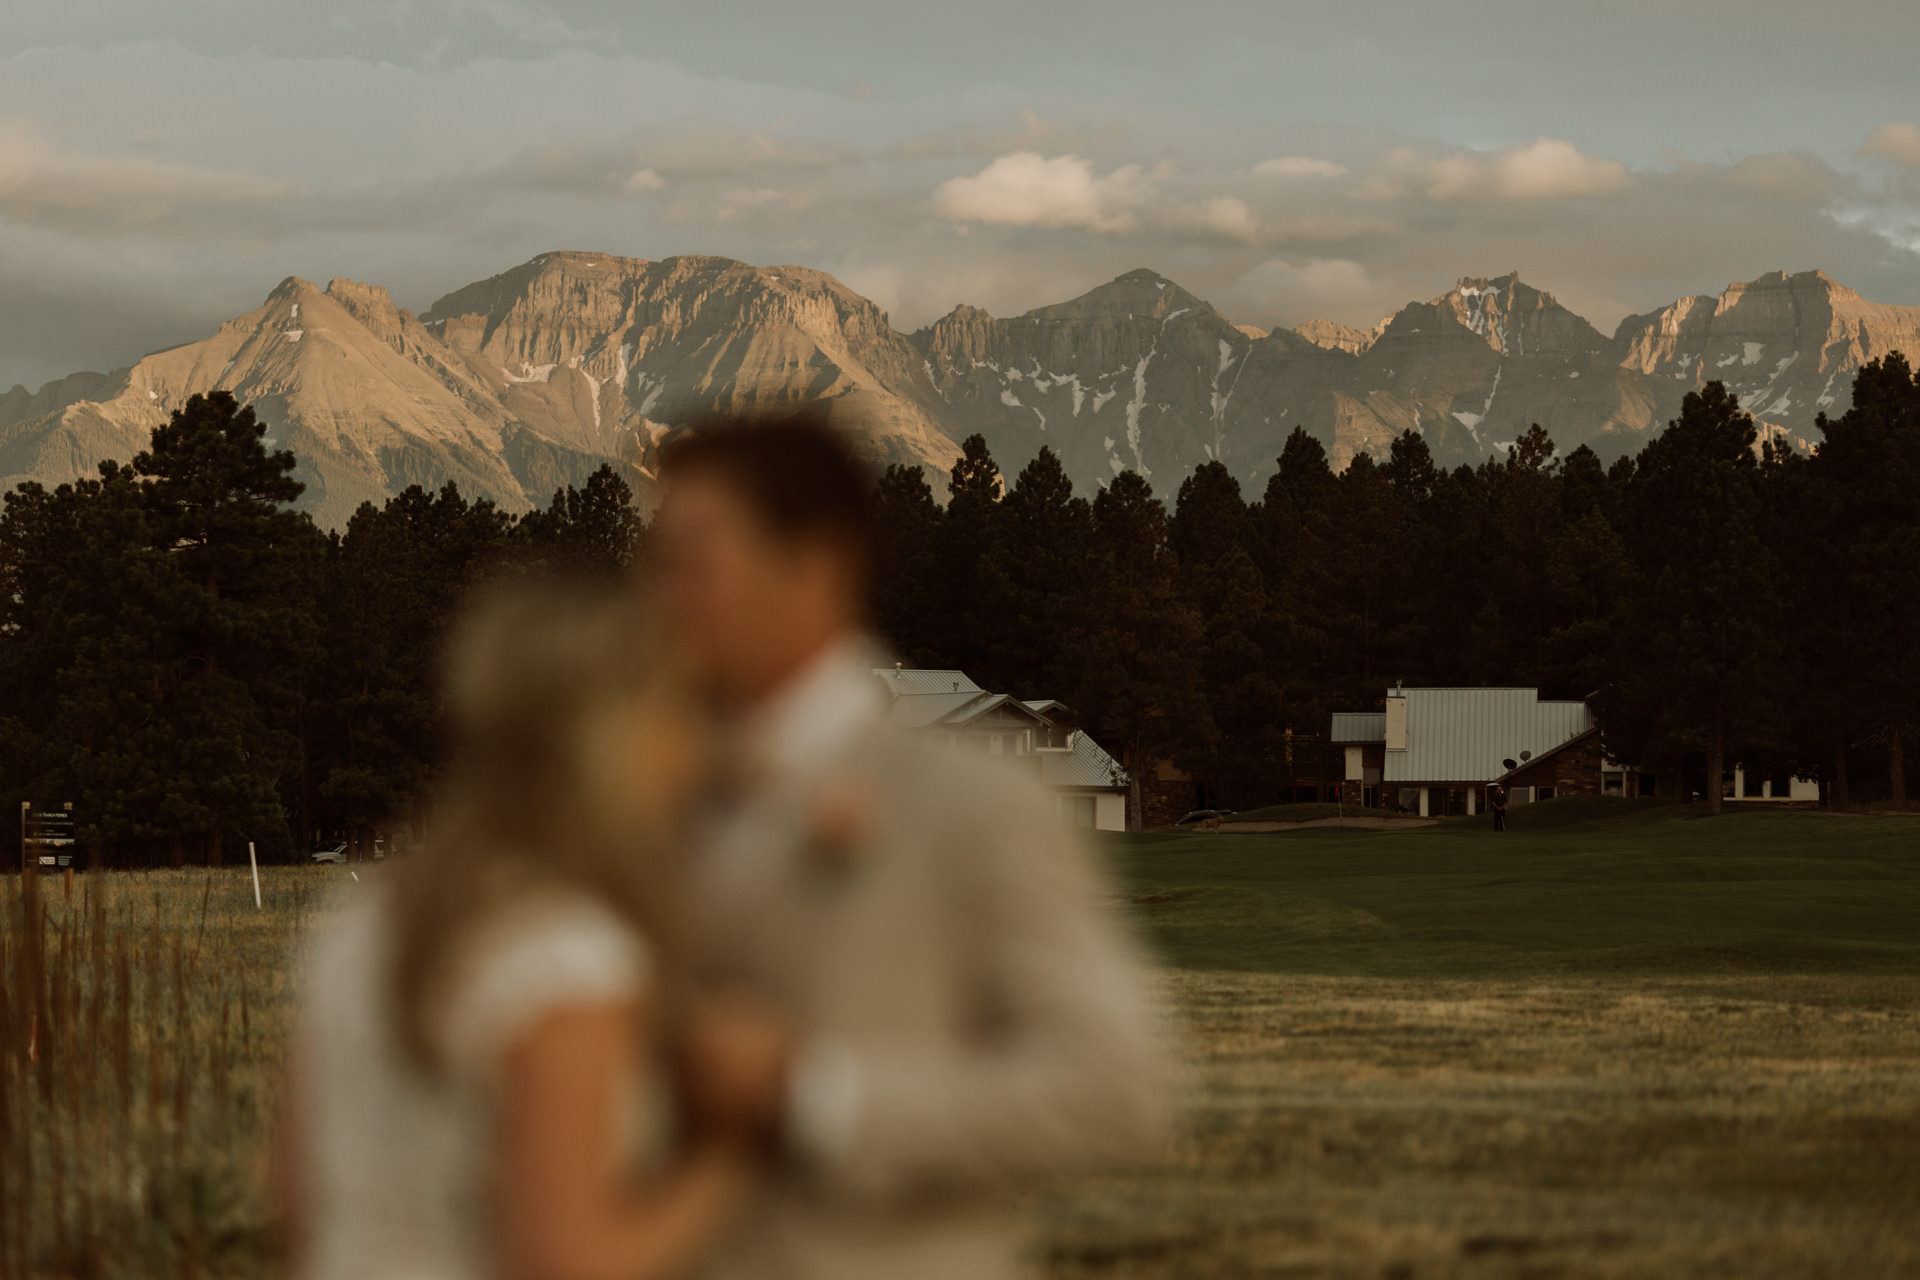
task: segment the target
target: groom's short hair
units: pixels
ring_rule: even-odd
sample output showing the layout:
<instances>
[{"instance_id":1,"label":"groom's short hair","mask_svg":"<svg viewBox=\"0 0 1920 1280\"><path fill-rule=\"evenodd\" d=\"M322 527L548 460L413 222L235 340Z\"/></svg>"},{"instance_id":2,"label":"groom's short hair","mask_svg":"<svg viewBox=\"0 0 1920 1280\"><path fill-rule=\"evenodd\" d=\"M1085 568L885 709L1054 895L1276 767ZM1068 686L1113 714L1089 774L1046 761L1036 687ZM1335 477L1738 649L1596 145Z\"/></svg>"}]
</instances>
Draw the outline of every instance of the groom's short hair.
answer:
<instances>
[{"instance_id":1,"label":"groom's short hair","mask_svg":"<svg viewBox=\"0 0 1920 1280\"><path fill-rule=\"evenodd\" d=\"M871 559L874 479L841 432L816 415L721 419L686 429L662 445L659 476L669 486L678 478L698 476L715 480L739 497L771 534L784 539L823 538L840 544L865 565Z\"/></svg>"}]
</instances>

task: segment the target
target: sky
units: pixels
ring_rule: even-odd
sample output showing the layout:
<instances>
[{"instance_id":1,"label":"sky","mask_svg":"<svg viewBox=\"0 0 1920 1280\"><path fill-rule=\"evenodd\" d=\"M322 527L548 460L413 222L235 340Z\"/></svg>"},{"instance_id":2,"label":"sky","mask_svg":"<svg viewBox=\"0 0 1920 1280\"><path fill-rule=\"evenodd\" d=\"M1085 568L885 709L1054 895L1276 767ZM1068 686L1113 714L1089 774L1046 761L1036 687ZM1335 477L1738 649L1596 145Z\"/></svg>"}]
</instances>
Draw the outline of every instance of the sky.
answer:
<instances>
[{"instance_id":1,"label":"sky","mask_svg":"<svg viewBox=\"0 0 1920 1280\"><path fill-rule=\"evenodd\" d=\"M1271 327L1325 317L1364 326L1461 278L1515 271L1608 331L1623 317L1772 271L1822 268L1875 301L1920 305L1920 90L1912 80L1912 0L1584 0L1155 1L1007 0L638 3L620 0L0 0L0 387L126 365L146 352L203 337L293 275L372 281L412 308L548 250L574 248L653 259L696 252L825 269L876 301L907 331L965 302L1002 315L1070 298L1131 269L1149 266L1206 298L1236 322Z\"/></svg>"}]
</instances>

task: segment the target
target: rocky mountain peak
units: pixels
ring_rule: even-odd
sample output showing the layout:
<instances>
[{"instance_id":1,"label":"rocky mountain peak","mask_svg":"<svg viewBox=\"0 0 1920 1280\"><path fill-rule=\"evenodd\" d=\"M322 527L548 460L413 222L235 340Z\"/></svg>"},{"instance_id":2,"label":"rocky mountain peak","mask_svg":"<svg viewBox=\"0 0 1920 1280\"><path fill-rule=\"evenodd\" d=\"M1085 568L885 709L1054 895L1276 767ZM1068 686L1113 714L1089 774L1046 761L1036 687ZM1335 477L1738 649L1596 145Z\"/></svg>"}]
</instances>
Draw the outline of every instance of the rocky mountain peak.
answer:
<instances>
[{"instance_id":1,"label":"rocky mountain peak","mask_svg":"<svg viewBox=\"0 0 1920 1280\"><path fill-rule=\"evenodd\" d=\"M1322 319L1310 321L1295 327L1292 332L1318 347L1357 356L1369 349L1390 323L1390 318L1381 320L1372 330L1365 330L1336 321Z\"/></svg>"},{"instance_id":2,"label":"rocky mountain peak","mask_svg":"<svg viewBox=\"0 0 1920 1280\"><path fill-rule=\"evenodd\" d=\"M1126 273L1068 302L1035 309L1027 313L1028 317L1042 319L1082 318L1106 314L1139 316L1162 320L1184 314L1215 313L1211 306L1172 281L1149 269L1141 268Z\"/></svg>"},{"instance_id":3,"label":"rocky mountain peak","mask_svg":"<svg viewBox=\"0 0 1920 1280\"><path fill-rule=\"evenodd\" d=\"M1517 270L1498 277L1463 277L1452 290L1431 304L1449 313L1456 322L1485 340L1493 350L1505 354L1557 354L1590 353L1604 349L1608 340L1593 326L1562 306L1552 295L1523 283Z\"/></svg>"},{"instance_id":4,"label":"rocky mountain peak","mask_svg":"<svg viewBox=\"0 0 1920 1280\"><path fill-rule=\"evenodd\" d=\"M326 287L323 295L337 303L369 328L386 333L396 333L415 318L398 307L385 288L335 276Z\"/></svg>"}]
</instances>

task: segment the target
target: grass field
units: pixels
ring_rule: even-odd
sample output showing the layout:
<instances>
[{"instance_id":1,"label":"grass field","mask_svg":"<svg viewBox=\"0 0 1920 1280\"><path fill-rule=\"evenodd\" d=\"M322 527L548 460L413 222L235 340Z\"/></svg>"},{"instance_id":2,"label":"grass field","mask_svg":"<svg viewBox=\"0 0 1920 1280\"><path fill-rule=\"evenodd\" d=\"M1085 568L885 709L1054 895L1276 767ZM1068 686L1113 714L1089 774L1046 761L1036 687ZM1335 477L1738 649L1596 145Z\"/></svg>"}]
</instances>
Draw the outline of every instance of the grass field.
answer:
<instances>
[{"instance_id":1,"label":"grass field","mask_svg":"<svg viewBox=\"0 0 1920 1280\"><path fill-rule=\"evenodd\" d=\"M1920 1274L1920 819L1775 812L1697 819L1688 810L1618 801L1562 801L1518 810L1504 836L1475 819L1396 833L1317 828L1272 835L1151 834L1110 839L1123 900L1163 962L1157 983L1175 1015L1189 1109L1183 1135L1167 1162L1058 1189L1033 1205L1040 1269L1053 1277L1842 1277ZM45 884L48 978L27 973L18 880L0 881L0 1276L260 1276L272 1273L258 1178L289 994L283 962L311 905L343 868L278 869L266 871L267 911L256 913L244 872L172 872L84 878L72 905Z\"/></svg>"},{"instance_id":2,"label":"grass field","mask_svg":"<svg viewBox=\"0 0 1920 1280\"><path fill-rule=\"evenodd\" d=\"M1167 964L1160 982L1181 1020L1192 1110L1186 1136L1168 1166L1058 1193L1041 1211L1050 1269L1056 1276L1549 1277L1840 1277L1920 1275L1920 819L1750 812L1697 821L1687 810L1617 801L1568 801L1515 812L1513 831L1496 836L1485 819L1391 834L1320 829L1268 836L1142 835L1113 840L1127 895Z\"/></svg>"}]
</instances>

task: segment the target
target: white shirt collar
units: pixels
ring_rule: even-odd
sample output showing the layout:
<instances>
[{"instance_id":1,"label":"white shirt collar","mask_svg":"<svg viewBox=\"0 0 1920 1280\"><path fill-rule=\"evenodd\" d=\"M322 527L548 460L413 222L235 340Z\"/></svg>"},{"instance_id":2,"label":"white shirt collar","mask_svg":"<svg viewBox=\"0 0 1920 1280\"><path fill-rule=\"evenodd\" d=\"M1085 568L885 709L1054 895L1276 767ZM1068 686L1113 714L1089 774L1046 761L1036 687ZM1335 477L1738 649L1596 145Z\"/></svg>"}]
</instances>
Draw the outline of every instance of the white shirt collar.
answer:
<instances>
[{"instance_id":1,"label":"white shirt collar","mask_svg":"<svg viewBox=\"0 0 1920 1280\"><path fill-rule=\"evenodd\" d=\"M870 647L862 638L849 636L827 647L777 693L744 716L740 726L743 743L754 762L775 776L792 776L841 755L861 730L884 710L886 692L874 676Z\"/></svg>"}]
</instances>

